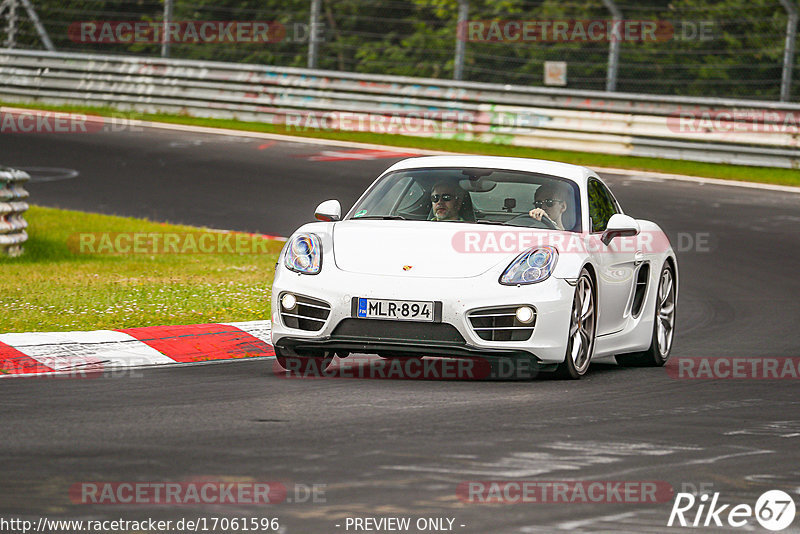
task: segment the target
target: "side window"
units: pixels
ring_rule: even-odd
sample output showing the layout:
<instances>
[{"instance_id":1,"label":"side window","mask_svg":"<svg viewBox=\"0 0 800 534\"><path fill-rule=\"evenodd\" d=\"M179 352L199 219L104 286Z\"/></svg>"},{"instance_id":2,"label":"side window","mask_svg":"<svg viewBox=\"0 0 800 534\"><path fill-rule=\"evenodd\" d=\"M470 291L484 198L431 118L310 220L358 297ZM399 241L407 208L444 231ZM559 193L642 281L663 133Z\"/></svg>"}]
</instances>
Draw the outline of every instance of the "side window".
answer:
<instances>
[{"instance_id":1,"label":"side window","mask_svg":"<svg viewBox=\"0 0 800 534\"><path fill-rule=\"evenodd\" d=\"M382 189L377 191L375 196L379 199L374 205L369 208L369 214L374 215L393 215L391 211L405 190L407 190L412 182L412 178L407 176L394 181L390 181L385 184Z\"/></svg>"},{"instance_id":2,"label":"side window","mask_svg":"<svg viewBox=\"0 0 800 534\"><path fill-rule=\"evenodd\" d=\"M614 203L610 194L600 182L590 178L588 185L588 192L589 214L592 224L592 232L601 232L605 230L609 220L613 214L617 213Z\"/></svg>"},{"instance_id":3,"label":"side window","mask_svg":"<svg viewBox=\"0 0 800 534\"><path fill-rule=\"evenodd\" d=\"M399 200L394 213L407 215L412 213L416 213L425 216L430 209L430 203L427 199L423 199L425 191L418 182L414 181L408 188ZM399 195L394 195L395 200Z\"/></svg>"}]
</instances>

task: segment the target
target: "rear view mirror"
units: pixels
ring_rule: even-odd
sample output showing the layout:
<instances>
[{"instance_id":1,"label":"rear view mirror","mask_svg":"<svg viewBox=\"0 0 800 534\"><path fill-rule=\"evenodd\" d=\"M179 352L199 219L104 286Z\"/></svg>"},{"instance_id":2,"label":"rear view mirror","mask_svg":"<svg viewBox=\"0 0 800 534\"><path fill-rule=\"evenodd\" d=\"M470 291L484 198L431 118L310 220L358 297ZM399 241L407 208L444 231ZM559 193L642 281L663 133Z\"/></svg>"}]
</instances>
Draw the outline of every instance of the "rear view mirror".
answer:
<instances>
[{"instance_id":1,"label":"rear view mirror","mask_svg":"<svg viewBox=\"0 0 800 534\"><path fill-rule=\"evenodd\" d=\"M629 216L622 214L614 214L609 220L606 229L603 233L601 239L606 246L616 237L629 237L638 235L640 232L640 227L636 220Z\"/></svg>"},{"instance_id":2,"label":"rear view mirror","mask_svg":"<svg viewBox=\"0 0 800 534\"><path fill-rule=\"evenodd\" d=\"M497 184L495 181L480 177L474 180L459 180L459 186L464 190L470 192L480 192L478 193L488 192L494 189Z\"/></svg>"},{"instance_id":3,"label":"rear view mirror","mask_svg":"<svg viewBox=\"0 0 800 534\"><path fill-rule=\"evenodd\" d=\"M315 218L319 220L329 222L341 220L341 206L338 200L333 199L322 202L315 210Z\"/></svg>"}]
</instances>

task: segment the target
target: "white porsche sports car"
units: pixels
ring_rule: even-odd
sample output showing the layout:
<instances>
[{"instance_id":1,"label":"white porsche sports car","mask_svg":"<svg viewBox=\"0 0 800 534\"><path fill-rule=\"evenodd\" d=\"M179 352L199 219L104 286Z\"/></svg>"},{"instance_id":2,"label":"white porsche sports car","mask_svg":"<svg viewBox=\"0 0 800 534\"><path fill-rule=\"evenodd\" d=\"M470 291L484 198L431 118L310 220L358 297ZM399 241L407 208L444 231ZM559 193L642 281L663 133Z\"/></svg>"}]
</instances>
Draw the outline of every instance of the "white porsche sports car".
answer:
<instances>
[{"instance_id":1,"label":"white porsche sports car","mask_svg":"<svg viewBox=\"0 0 800 534\"><path fill-rule=\"evenodd\" d=\"M592 360L615 357L621 365L662 366L671 354L678 288L678 263L666 235L655 223L626 216L614 196L595 172L584 167L542 160L476 156L433 156L407 159L392 165L372 184L343 218L338 200L325 201L315 210L318 221L301 226L287 241L276 267L272 297L272 340L279 363L285 368L312 360L324 368L336 354L340 359L354 353L371 353L387 358L428 357L523 358L543 371L555 371L564 377L581 378Z\"/></svg>"}]
</instances>

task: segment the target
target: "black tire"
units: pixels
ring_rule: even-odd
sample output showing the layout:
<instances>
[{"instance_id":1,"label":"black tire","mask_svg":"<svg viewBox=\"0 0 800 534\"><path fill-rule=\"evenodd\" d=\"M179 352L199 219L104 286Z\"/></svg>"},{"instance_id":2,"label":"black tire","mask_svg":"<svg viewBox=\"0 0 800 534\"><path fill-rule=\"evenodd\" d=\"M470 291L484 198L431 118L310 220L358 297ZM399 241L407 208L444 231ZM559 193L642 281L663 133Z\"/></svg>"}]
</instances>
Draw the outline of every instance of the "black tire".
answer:
<instances>
[{"instance_id":1,"label":"black tire","mask_svg":"<svg viewBox=\"0 0 800 534\"><path fill-rule=\"evenodd\" d=\"M659 367L665 364L670 355L674 333L676 305L676 292L674 272L670 264L666 263L662 269L656 294L653 329L650 347L645 351L618 355L614 358L621 366L643 367Z\"/></svg>"},{"instance_id":2,"label":"black tire","mask_svg":"<svg viewBox=\"0 0 800 534\"><path fill-rule=\"evenodd\" d=\"M577 281L570 318L570 323L564 362L559 365L555 373L557 377L565 379L579 379L588 371L595 345L597 309L596 300L596 294L593 281L587 269L583 269Z\"/></svg>"}]
</instances>

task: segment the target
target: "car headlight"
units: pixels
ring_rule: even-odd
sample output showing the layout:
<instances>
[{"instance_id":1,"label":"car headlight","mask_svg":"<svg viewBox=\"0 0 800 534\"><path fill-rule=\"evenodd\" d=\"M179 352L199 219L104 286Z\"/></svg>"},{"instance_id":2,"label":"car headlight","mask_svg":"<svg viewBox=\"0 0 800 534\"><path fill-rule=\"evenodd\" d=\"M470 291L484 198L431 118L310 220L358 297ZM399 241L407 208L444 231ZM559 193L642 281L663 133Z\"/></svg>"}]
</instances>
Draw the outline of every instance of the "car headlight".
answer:
<instances>
[{"instance_id":1,"label":"car headlight","mask_svg":"<svg viewBox=\"0 0 800 534\"><path fill-rule=\"evenodd\" d=\"M554 247L546 246L533 249L520 254L505 270L499 280L501 284L508 285L516 285L537 283L546 280L552 273L558 260L558 252Z\"/></svg>"},{"instance_id":2,"label":"car headlight","mask_svg":"<svg viewBox=\"0 0 800 534\"><path fill-rule=\"evenodd\" d=\"M322 250L320 238L314 234L304 233L296 236L287 244L284 259L284 263L285 267L293 271L304 274L316 274L320 272L322 260Z\"/></svg>"}]
</instances>

